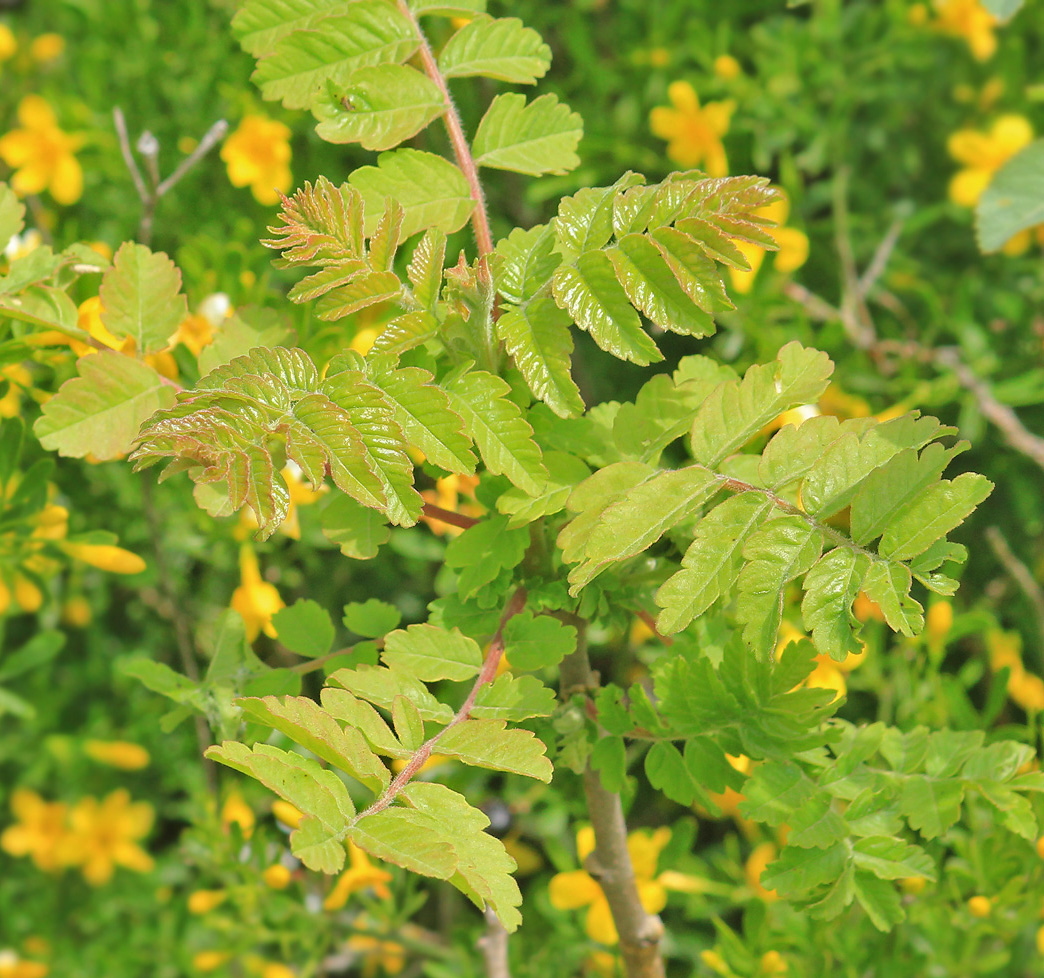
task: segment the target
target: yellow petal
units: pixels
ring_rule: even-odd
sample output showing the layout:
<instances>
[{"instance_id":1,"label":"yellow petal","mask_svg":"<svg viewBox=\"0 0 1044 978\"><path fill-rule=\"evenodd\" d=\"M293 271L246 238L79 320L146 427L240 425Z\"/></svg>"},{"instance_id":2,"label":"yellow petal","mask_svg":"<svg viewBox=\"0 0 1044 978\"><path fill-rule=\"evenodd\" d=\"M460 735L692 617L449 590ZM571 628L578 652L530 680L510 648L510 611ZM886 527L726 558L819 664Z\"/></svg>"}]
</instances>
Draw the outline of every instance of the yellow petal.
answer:
<instances>
[{"instance_id":1,"label":"yellow petal","mask_svg":"<svg viewBox=\"0 0 1044 978\"><path fill-rule=\"evenodd\" d=\"M137 744L124 741L111 741L89 740L84 743L84 752L92 759L100 763L125 770L139 770L148 766L150 762L149 751Z\"/></svg>"},{"instance_id":2,"label":"yellow petal","mask_svg":"<svg viewBox=\"0 0 1044 978\"><path fill-rule=\"evenodd\" d=\"M17 113L20 124L29 129L36 129L40 130L56 128L57 121L53 111L45 99L39 95L31 94L24 97L19 104Z\"/></svg>"},{"instance_id":3,"label":"yellow petal","mask_svg":"<svg viewBox=\"0 0 1044 978\"><path fill-rule=\"evenodd\" d=\"M809 239L804 233L794 228L781 227L774 230L773 234L779 245L779 249L775 256L774 263L775 269L781 273L786 274L794 271L806 262L809 251Z\"/></svg>"},{"instance_id":4,"label":"yellow petal","mask_svg":"<svg viewBox=\"0 0 1044 978\"><path fill-rule=\"evenodd\" d=\"M651 914L658 914L667 904L667 895L665 887L658 881L638 881L637 887L641 904L646 911Z\"/></svg>"},{"instance_id":5,"label":"yellow petal","mask_svg":"<svg viewBox=\"0 0 1044 978\"><path fill-rule=\"evenodd\" d=\"M684 81L674 81L668 87L667 93L670 101L678 110L684 113L697 113L700 108L698 97L692 85Z\"/></svg>"},{"instance_id":6,"label":"yellow petal","mask_svg":"<svg viewBox=\"0 0 1044 978\"><path fill-rule=\"evenodd\" d=\"M975 130L966 129L957 131L951 134L947 142L947 150L955 160L973 167L980 167L987 163L992 157L990 140L982 133Z\"/></svg>"},{"instance_id":7,"label":"yellow petal","mask_svg":"<svg viewBox=\"0 0 1044 978\"><path fill-rule=\"evenodd\" d=\"M1009 114L1000 117L993 125L990 131L990 135L997 149L1007 157L1013 155L1026 146L1033 140L1033 130L1028 120L1019 115Z\"/></svg>"},{"instance_id":8,"label":"yellow petal","mask_svg":"<svg viewBox=\"0 0 1044 978\"><path fill-rule=\"evenodd\" d=\"M594 850L596 846L595 832L592 826L586 826L577 831L577 846L578 858L582 864Z\"/></svg>"},{"instance_id":9,"label":"yellow petal","mask_svg":"<svg viewBox=\"0 0 1044 978\"><path fill-rule=\"evenodd\" d=\"M1008 256L1015 257L1023 255L1029 248L1032 242L1032 235L1030 229L1024 229L1013 236L1005 243L1001 249L1002 253Z\"/></svg>"},{"instance_id":10,"label":"yellow petal","mask_svg":"<svg viewBox=\"0 0 1044 978\"><path fill-rule=\"evenodd\" d=\"M960 206L971 208L975 206L992 178L992 170L966 168L958 172L951 180L949 186L949 199Z\"/></svg>"},{"instance_id":11,"label":"yellow petal","mask_svg":"<svg viewBox=\"0 0 1044 978\"><path fill-rule=\"evenodd\" d=\"M603 944L610 945L616 944L619 939L617 930L607 900L602 896L598 900L591 904L586 917L585 928L588 935L591 939Z\"/></svg>"},{"instance_id":12,"label":"yellow petal","mask_svg":"<svg viewBox=\"0 0 1044 978\"><path fill-rule=\"evenodd\" d=\"M556 874L552 879L549 886L549 896L551 904L558 910L571 910L586 906L602 897L601 888L589 874L582 870Z\"/></svg>"},{"instance_id":13,"label":"yellow petal","mask_svg":"<svg viewBox=\"0 0 1044 978\"><path fill-rule=\"evenodd\" d=\"M146 566L144 560L135 554L116 546L66 542L61 546L69 556L100 569L119 574L137 574L145 570Z\"/></svg>"}]
</instances>

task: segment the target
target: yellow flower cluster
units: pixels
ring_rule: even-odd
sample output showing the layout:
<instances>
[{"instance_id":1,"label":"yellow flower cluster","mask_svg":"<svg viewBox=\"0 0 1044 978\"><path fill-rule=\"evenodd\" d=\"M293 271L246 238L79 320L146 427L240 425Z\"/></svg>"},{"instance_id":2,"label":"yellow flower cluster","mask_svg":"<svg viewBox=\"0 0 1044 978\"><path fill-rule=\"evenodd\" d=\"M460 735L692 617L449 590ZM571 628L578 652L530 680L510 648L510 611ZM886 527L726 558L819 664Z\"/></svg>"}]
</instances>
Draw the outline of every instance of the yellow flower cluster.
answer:
<instances>
[{"instance_id":1,"label":"yellow flower cluster","mask_svg":"<svg viewBox=\"0 0 1044 978\"><path fill-rule=\"evenodd\" d=\"M649 914L659 913L666 905L668 890L696 893L703 891L704 882L696 877L669 870L657 874L657 863L661 852L671 840L671 830L665 826L654 831L639 830L629 834L627 842L640 901ZM562 910L574 910L586 907L585 929L590 939L606 945L615 945L619 938L609 905L601 886L585 869L556 874L550 881L549 896L553 907ZM594 828L584 827L577 834L577 853L582 864L595 849Z\"/></svg>"},{"instance_id":2,"label":"yellow flower cluster","mask_svg":"<svg viewBox=\"0 0 1044 978\"><path fill-rule=\"evenodd\" d=\"M23 959L12 949L0 949L0 978L45 978L49 971L48 966L42 962Z\"/></svg>"},{"instance_id":3,"label":"yellow flower cluster","mask_svg":"<svg viewBox=\"0 0 1044 978\"><path fill-rule=\"evenodd\" d=\"M275 638L277 634L272 622L273 615L286 605L275 586L262 579L256 553L250 545L244 544L240 550L240 561L241 583L233 593L230 606L242 616L245 624L248 641L254 641L262 631L271 638Z\"/></svg>"},{"instance_id":4,"label":"yellow flower cluster","mask_svg":"<svg viewBox=\"0 0 1044 978\"><path fill-rule=\"evenodd\" d=\"M684 167L701 166L711 177L722 177L728 175L728 164L721 138L728 132L732 115L736 107L734 101L712 102L702 107L692 85L684 81L675 81L669 85L667 93L670 107L659 106L652 109L650 116L650 128L654 135L668 141L666 153L671 160Z\"/></svg>"},{"instance_id":5,"label":"yellow flower cluster","mask_svg":"<svg viewBox=\"0 0 1044 978\"><path fill-rule=\"evenodd\" d=\"M139 872L149 872L153 866L153 859L136 843L148 834L154 819L153 808L146 802L132 802L127 790L118 789L101 801L86 796L70 808L64 802L48 802L29 789L19 788L11 795L11 809L18 821L0 833L0 849L13 856L30 857L39 869L50 873L69 867L79 868L87 882L95 886L105 884L112 878L117 865Z\"/></svg>"},{"instance_id":6,"label":"yellow flower cluster","mask_svg":"<svg viewBox=\"0 0 1044 978\"><path fill-rule=\"evenodd\" d=\"M278 202L280 193L285 193L290 189L292 180L289 164L291 158L290 129L282 123L257 115L248 115L241 122L237 129L228 136L221 149L221 158L226 164L230 181L236 187L249 187L255 199L261 204L272 205Z\"/></svg>"},{"instance_id":7,"label":"yellow flower cluster","mask_svg":"<svg viewBox=\"0 0 1044 978\"><path fill-rule=\"evenodd\" d=\"M1044 710L1044 679L1026 670L1022 660L1022 641L1019 633L994 630L987 633L986 641L991 669L996 672L1007 666L1008 670L1007 690L1011 699L1024 710L1036 712Z\"/></svg>"},{"instance_id":8,"label":"yellow flower cluster","mask_svg":"<svg viewBox=\"0 0 1044 978\"><path fill-rule=\"evenodd\" d=\"M980 61L988 60L995 53L997 46L995 30L999 20L981 4L981 0L932 0L933 20L928 9L924 4L916 4L911 8L909 16L911 22L918 25L925 24L933 29L950 36L964 39L974 57Z\"/></svg>"},{"instance_id":9,"label":"yellow flower cluster","mask_svg":"<svg viewBox=\"0 0 1044 978\"><path fill-rule=\"evenodd\" d=\"M18 105L17 116L20 126L0 137L0 158L15 171L10 183L15 192L21 194L38 194L46 190L57 203L67 205L75 203L81 197L83 190L83 171L74 154L83 146L83 136L67 134L59 128L54 111L42 96L31 94L24 97Z\"/></svg>"},{"instance_id":10,"label":"yellow flower cluster","mask_svg":"<svg viewBox=\"0 0 1044 978\"><path fill-rule=\"evenodd\" d=\"M950 180L949 193L950 200L962 207L974 208L999 169L1013 156L1028 145L1034 138L1033 128L1025 117L1015 114L1006 114L998 118L987 131L964 129L953 133L948 140L948 150L951 156L964 167ZM1034 239L1044 246L1044 223L1015 234L1001 249L1007 255L1020 255L1027 250Z\"/></svg>"}]
</instances>

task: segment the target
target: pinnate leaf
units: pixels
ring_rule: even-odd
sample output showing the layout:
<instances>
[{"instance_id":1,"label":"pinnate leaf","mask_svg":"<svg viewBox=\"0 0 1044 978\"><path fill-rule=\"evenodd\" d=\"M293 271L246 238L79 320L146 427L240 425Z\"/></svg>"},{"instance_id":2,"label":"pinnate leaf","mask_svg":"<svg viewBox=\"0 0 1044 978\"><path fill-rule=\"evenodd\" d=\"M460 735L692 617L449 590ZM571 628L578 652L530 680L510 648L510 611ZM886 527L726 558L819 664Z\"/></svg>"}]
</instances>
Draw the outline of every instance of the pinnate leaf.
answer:
<instances>
[{"instance_id":1,"label":"pinnate leaf","mask_svg":"<svg viewBox=\"0 0 1044 978\"><path fill-rule=\"evenodd\" d=\"M272 621L280 642L293 652L308 657L316 657L326 654L331 648L334 637L334 626L328 613L316 601L309 599L298 599L293 605L280 609L273 617Z\"/></svg>"},{"instance_id":2,"label":"pinnate leaf","mask_svg":"<svg viewBox=\"0 0 1044 978\"><path fill-rule=\"evenodd\" d=\"M579 165L576 149L583 133L582 118L551 94L541 96L528 103L522 94L506 93L495 97L479 124L472 147L476 163L481 166L512 171L537 176L547 173L563 174Z\"/></svg>"},{"instance_id":3,"label":"pinnate leaf","mask_svg":"<svg viewBox=\"0 0 1044 978\"><path fill-rule=\"evenodd\" d=\"M536 31L525 27L518 18L493 18L481 15L475 17L457 31L444 46L438 57L439 68L446 77L463 77L480 75L514 83L532 84L547 72L551 59L551 51Z\"/></svg>"},{"instance_id":4,"label":"pinnate leaf","mask_svg":"<svg viewBox=\"0 0 1044 978\"><path fill-rule=\"evenodd\" d=\"M102 308L101 318L104 325L117 338L132 337L138 354L151 353L169 346L169 339L187 314L187 300L181 292L181 273L165 253L154 253L142 245L126 241L117 251L112 265L104 275L100 289Z\"/></svg>"},{"instance_id":5,"label":"pinnate leaf","mask_svg":"<svg viewBox=\"0 0 1044 978\"><path fill-rule=\"evenodd\" d=\"M500 719L469 719L449 727L437 742L437 752L459 759L469 765L520 774L546 782L550 782L553 771L551 763L545 755L546 748L543 742L530 731L516 728L505 729L505 721Z\"/></svg>"},{"instance_id":6,"label":"pinnate leaf","mask_svg":"<svg viewBox=\"0 0 1044 978\"><path fill-rule=\"evenodd\" d=\"M393 631L386 635L382 661L394 670L407 673L424 683L445 679L461 681L474 677L480 670L482 663L482 653L476 642L456 629L447 630L428 624L414 624L405 629Z\"/></svg>"}]
</instances>

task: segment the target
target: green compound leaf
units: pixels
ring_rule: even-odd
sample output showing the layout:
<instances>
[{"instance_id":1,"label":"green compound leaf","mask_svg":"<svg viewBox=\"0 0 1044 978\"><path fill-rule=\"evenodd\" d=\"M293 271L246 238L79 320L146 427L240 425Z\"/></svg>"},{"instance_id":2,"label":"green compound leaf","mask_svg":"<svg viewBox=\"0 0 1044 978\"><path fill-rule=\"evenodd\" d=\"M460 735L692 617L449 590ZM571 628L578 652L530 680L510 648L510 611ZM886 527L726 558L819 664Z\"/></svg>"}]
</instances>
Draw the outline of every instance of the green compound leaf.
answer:
<instances>
[{"instance_id":1,"label":"green compound leaf","mask_svg":"<svg viewBox=\"0 0 1044 978\"><path fill-rule=\"evenodd\" d=\"M663 609L657 620L657 629L666 634L680 631L724 596L730 593L743 565L743 549L751 535L765 520L772 507L771 501L758 493L743 493L723 501L697 523L694 539L682 559L682 568L662 585L656 595L657 604Z\"/></svg>"},{"instance_id":2,"label":"green compound leaf","mask_svg":"<svg viewBox=\"0 0 1044 978\"><path fill-rule=\"evenodd\" d=\"M559 417L574 417L584 412L584 403L570 372L573 345L569 330L571 318L548 297L540 296L521 307L506 307L496 325L497 333L536 397L544 401Z\"/></svg>"},{"instance_id":3,"label":"green compound leaf","mask_svg":"<svg viewBox=\"0 0 1044 978\"><path fill-rule=\"evenodd\" d=\"M1010 158L997 172L976 205L976 226L980 249L987 253L999 251L1015 234L1044 223L1044 139L1038 139Z\"/></svg>"},{"instance_id":4,"label":"green compound leaf","mask_svg":"<svg viewBox=\"0 0 1044 978\"><path fill-rule=\"evenodd\" d=\"M448 17L466 16L478 13L486 13L486 0L409 0L410 9L417 15L438 15Z\"/></svg>"},{"instance_id":5,"label":"green compound leaf","mask_svg":"<svg viewBox=\"0 0 1044 978\"><path fill-rule=\"evenodd\" d=\"M883 932L889 931L906 917L899 896L894 887L871 873L856 872L852 879L855 897L877 929Z\"/></svg>"},{"instance_id":6,"label":"green compound leaf","mask_svg":"<svg viewBox=\"0 0 1044 978\"><path fill-rule=\"evenodd\" d=\"M898 800L901 814L905 816L912 828L928 839L936 838L958 821L966 785L959 779L938 780L927 776L917 775L908 777L903 781Z\"/></svg>"},{"instance_id":7,"label":"green compound leaf","mask_svg":"<svg viewBox=\"0 0 1044 978\"><path fill-rule=\"evenodd\" d=\"M452 540L446 550L445 562L448 567L459 570L458 593L465 599L473 597L481 588L495 580L505 570L519 566L530 543L530 533L523 527L512 529L508 528L508 519L503 516L491 516L464 531L461 535Z\"/></svg>"},{"instance_id":8,"label":"green compound leaf","mask_svg":"<svg viewBox=\"0 0 1044 978\"><path fill-rule=\"evenodd\" d=\"M451 409L449 398L441 388L433 383L433 374L421 368L409 367L385 370L371 362L371 379L382 391L409 443L420 449L431 462L451 472L473 474L477 463L470 440L464 432L464 420Z\"/></svg>"},{"instance_id":9,"label":"green compound leaf","mask_svg":"<svg viewBox=\"0 0 1044 978\"><path fill-rule=\"evenodd\" d=\"M447 729L437 742L438 753L459 759L469 765L524 775L545 782L550 782L553 772L552 764L545 755L546 745L530 731L516 728L505 729L505 721L498 719L468 719Z\"/></svg>"},{"instance_id":10,"label":"green compound leaf","mask_svg":"<svg viewBox=\"0 0 1044 978\"><path fill-rule=\"evenodd\" d=\"M717 476L701 467L694 466L678 470L661 471L634 489L622 500L607 507L591 531L584 546L584 560L569 572L570 593L575 594L611 563L637 555L657 541L663 533L694 514L699 506L718 490L720 482Z\"/></svg>"},{"instance_id":11,"label":"green compound leaf","mask_svg":"<svg viewBox=\"0 0 1044 978\"><path fill-rule=\"evenodd\" d=\"M838 547L822 556L805 576L803 583L805 593L801 607L804 624L818 650L841 662L850 654L857 654L862 650L852 631L859 628L859 623L851 611L852 605L861 588L870 563L867 556L846 547Z\"/></svg>"},{"instance_id":12,"label":"green compound leaf","mask_svg":"<svg viewBox=\"0 0 1044 978\"><path fill-rule=\"evenodd\" d=\"M783 411L807 403L814 403L826 388L834 367L825 353L803 347L800 343L793 341L781 348L775 363L751 366L740 382L724 382L709 396L693 422L691 439L693 458L706 465L716 466L726 457L740 448Z\"/></svg>"},{"instance_id":13,"label":"green compound leaf","mask_svg":"<svg viewBox=\"0 0 1044 978\"><path fill-rule=\"evenodd\" d=\"M575 651L577 643L576 629L547 615L534 616L531 611L525 611L510 618L503 629L505 652L513 668L530 671L557 666L565 657Z\"/></svg>"},{"instance_id":14,"label":"green compound leaf","mask_svg":"<svg viewBox=\"0 0 1044 978\"><path fill-rule=\"evenodd\" d=\"M510 721L519 721L533 717L548 716L556 709L556 698L553 690L543 685L536 677L528 676L517 677L505 674L480 689L470 715L476 719L498 719Z\"/></svg>"},{"instance_id":15,"label":"green compound leaf","mask_svg":"<svg viewBox=\"0 0 1044 978\"><path fill-rule=\"evenodd\" d=\"M442 838L443 831L438 821L424 813L399 807L393 807L360 818L348 831L348 838L369 854L379 859L423 875L440 879L450 879L457 869L457 857L451 845Z\"/></svg>"},{"instance_id":16,"label":"green compound leaf","mask_svg":"<svg viewBox=\"0 0 1044 978\"><path fill-rule=\"evenodd\" d=\"M674 228L661 227L653 230L646 240L651 240L688 298L705 313L712 316L717 310L735 308L727 295L721 276L712 259L694 238Z\"/></svg>"},{"instance_id":17,"label":"green compound leaf","mask_svg":"<svg viewBox=\"0 0 1044 978\"><path fill-rule=\"evenodd\" d=\"M749 537L742 553L746 562L737 579L736 617L743 625L743 639L759 656L768 657L774 648L781 618L784 591L790 581L807 572L819 558L823 543L823 532L796 515L785 515L772 520Z\"/></svg>"},{"instance_id":18,"label":"green compound leaf","mask_svg":"<svg viewBox=\"0 0 1044 978\"><path fill-rule=\"evenodd\" d=\"M101 318L104 325L116 338L131 337L135 343L135 351L139 354L151 353L168 347L170 337L187 314L187 300L181 292L181 274L165 253L153 253L144 246L127 241L117 250L113 264L103 277L99 293L102 306Z\"/></svg>"},{"instance_id":19,"label":"green compound leaf","mask_svg":"<svg viewBox=\"0 0 1044 978\"><path fill-rule=\"evenodd\" d=\"M336 719L359 731L377 754L403 759L413 753L402 746L386 722L371 704L355 697L345 689L328 686L321 691L321 701L323 709Z\"/></svg>"},{"instance_id":20,"label":"green compound leaf","mask_svg":"<svg viewBox=\"0 0 1044 978\"><path fill-rule=\"evenodd\" d=\"M423 721L416 706L406 696L397 696L393 702L392 711L393 726L397 737L406 749L412 751L418 750L425 741Z\"/></svg>"},{"instance_id":21,"label":"green compound leaf","mask_svg":"<svg viewBox=\"0 0 1044 978\"><path fill-rule=\"evenodd\" d=\"M250 697L238 699L236 703L248 717L285 734L314 755L344 771L374 791L379 791L386 787L390 779L388 771L372 752L361 734L353 728L343 728L313 700L306 697L287 696L280 699L274 696L259 698Z\"/></svg>"},{"instance_id":22,"label":"green compound leaf","mask_svg":"<svg viewBox=\"0 0 1044 978\"><path fill-rule=\"evenodd\" d=\"M371 559L377 555L380 546L387 542L390 537L390 529L384 516L376 510L363 506L348 496L332 493L320 505L320 523L324 536L339 547L342 555L361 560Z\"/></svg>"},{"instance_id":23,"label":"green compound leaf","mask_svg":"<svg viewBox=\"0 0 1044 978\"><path fill-rule=\"evenodd\" d=\"M521 903L521 894L511 874L516 868L515 860L508 854L502 842L486 831L490 821L482 812L469 805L463 796L440 784L415 782L403 789L404 799L418 811L428 816L440 829L442 839L452 845L457 861L457 873L449 880L481 910L490 905L506 929L513 932L522 921L518 909Z\"/></svg>"},{"instance_id":24,"label":"green compound leaf","mask_svg":"<svg viewBox=\"0 0 1044 978\"><path fill-rule=\"evenodd\" d=\"M588 332L602 349L617 357L644 366L664 358L655 343L642 329L638 315L630 304L627 294L619 283L609 258L603 251L593 250L580 255L575 264L561 266L554 272L553 287L556 302L571 315L578 326Z\"/></svg>"},{"instance_id":25,"label":"green compound leaf","mask_svg":"<svg viewBox=\"0 0 1044 978\"><path fill-rule=\"evenodd\" d=\"M403 695L413 700L423 719L445 724L453 718L453 711L447 706L439 702L418 679L400 671L381 666L361 666L354 669L338 669L327 678L330 684L343 687L356 696L390 712L396 696Z\"/></svg>"},{"instance_id":26,"label":"green compound leaf","mask_svg":"<svg viewBox=\"0 0 1044 978\"><path fill-rule=\"evenodd\" d=\"M22 232L24 225L25 207L7 183L0 182L0 244L6 246L12 237Z\"/></svg>"},{"instance_id":27,"label":"green compound leaf","mask_svg":"<svg viewBox=\"0 0 1044 978\"><path fill-rule=\"evenodd\" d=\"M439 68L446 77L486 76L503 81L530 85L545 75L551 63L551 51L536 31L525 27L518 18L493 18L486 16L477 16L457 31L444 46L438 57Z\"/></svg>"},{"instance_id":28,"label":"green compound leaf","mask_svg":"<svg viewBox=\"0 0 1044 978\"><path fill-rule=\"evenodd\" d=\"M279 40L296 30L314 27L325 17L344 8L342 0L247 0L233 18L231 25L232 32L244 50L257 58L270 52Z\"/></svg>"},{"instance_id":29,"label":"green compound leaf","mask_svg":"<svg viewBox=\"0 0 1044 978\"><path fill-rule=\"evenodd\" d=\"M618 279L632 304L659 328L682 334L701 337L714 333L714 320L690 297L661 251L646 235L628 234L619 239L617 246L607 252Z\"/></svg>"},{"instance_id":30,"label":"green compound leaf","mask_svg":"<svg viewBox=\"0 0 1044 978\"><path fill-rule=\"evenodd\" d=\"M318 657L326 654L332 646L334 635L334 626L329 614L316 601L309 599L299 599L292 605L281 609L273 616L272 623L275 628L280 642L293 652L306 657Z\"/></svg>"},{"instance_id":31,"label":"green compound leaf","mask_svg":"<svg viewBox=\"0 0 1044 978\"><path fill-rule=\"evenodd\" d=\"M41 416L34 425L34 431L45 449L58 452L62 456L79 458L89 454L103 460L119 457L130 450L142 423L157 410L170 407L175 401L175 392L154 369L133 358L108 350L80 358L77 365L79 376L64 383L57 393L43 407Z\"/></svg>"},{"instance_id":32,"label":"green compound leaf","mask_svg":"<svg viewBox=\"0 0 1044 978\"><path fill-rule=\"evenodd\" d=\"M472 146L477 165L537 176L548 173L564 174L580 164L576 149L583 134L583 119L551 94L540 96L528 104L522 94L508 93L496 96L480 122Z\"/></svg>"},{"instance_id":33,"label":"green compound leaf","mask_svg":"<svg viewBox=\"0 0 1044 978\"><path fill-rule=\"evenodd\" d=\"M295 30L278 38L271 50L260 62L252 77L266 100L280 100L288 108L308 109L329 83L343 85L355 70L362 67L406 60L417 50L420 42L409 21L383 0L356 0L346 7L337 5L343 12L325 18L312 29Z\"/></svg>"},{"instance_id":34,"label":"green compound leaf","mask_svg":"<svg viewBox=\"0 0 1044 978\"><path fill-rule=\"evenodd\" d=\"M627 171L610 187L581 189L577 194L561 199L557 215L551 223L555 239L555 249L567 262L572 262L582 254L592 250L603 248L609 241L614 231L614 202L619 194L644 182L644 177L632 171Z\"/></svg>"},{"instance_id":35,"label":"green compound leaf","mask_svg":"<svg viewBox=\"0 0 1044 978\"><path fill-rule=\"evenodd\" d=\"M303 844L299 855L310 869L330 873L339 871L344 863L344 838L355 809L345 785L334 772L321 768L316 761L264 744L255 744L252 749L234 741L226 741L220 746L211 746L205 753L207 757L254 777L315 822L306 828L298 841Z\"/></svg>"},{"instance_id":36,"label":"green compound leaf","mask_svg":"<svg viewBox=\"0 0 1044 978\"><path fill-rule=\"evenodd\" d=\"M361 167L353 172L348 181L363 195L367 213L365 230L368 235L375 230L384 199L390 196L402 205L404 213L401 235L404 240L417 232L433 228L448 234L460 229L467 222L475 206L463 173L450 162L434 154L412 149L399 149L381 154L376 166Z\"/></svg>"},{"instance_id":37,"label":"green compound leaf","mask_svg":"<svg viewBox=\"0 0 1044 978\"><path fill-rule=\"evenodd\" d=\"M447 630L428 624L415 624L404 630L392 631L386 635L382 661L394 671L407 674L423 682L431 682L446 679L460 681L476 676L482 665L482 653L476 642L456 629Z\"/></svg>"},{"instance_id":38,"label":"green compound leaf","mask_svg":"<svg viewBox=\"0 0 1044 978\"><path fill-rule=\"evenodd\" d=\"M533 438L533 431L516 404L508 398L509 386L503 379L483 371L470 371L449 384L447 388L453 409L464 419L466 428L474 439L484 462L491 473L506 476L517 487L533 495L540 493L548 478L548 472L543 464L541 450Z\"/></svg>"},{"instance_id":39,"label":"green compound leaf","mask_svg":"<svg viewBox=\"0 0 1044 978\"><path fill-rule=\"evenodd\" d=\"M544 454L544 461L549 473L549 479L540 494L534 497L515 487L510 488L497 499L497 506L500 511L511 516L507 527L514 528L524 526L544 516L560 512L564 509L573 488L591 474L589 468L574 456L561 452L551 451Z\"/></svg>"},{"instance_id":40,"label":"green compound leaf","mask_svg":"<svg viewBox=\"0 0 1044 978\"><path fill-rule=\"evenodd\" d=\"M371 638L381 637L397 627L401 619L401 613L392 605L375 598L371 598L364 602L355 602L344 605L343 622L346 627L356 634Z\"/></svg>"},{"instance_id":41,"label":"green compound leaf","mask_svg":"<svg viewBox=\"0 0 1044 978\"><path fill-rule=\"evenodd\" d=\"M880 553L894 560L907 560L920 554L942 537L961 524L974 509L989 496L995 486L983 476L973 473L963 473L953 480L943 480L926 487L903 512L890 522L884 532L879 547Z\"/></svg>"},{"instance_id":42,"label":"green compound leaf","mask_svg":"<svg viewBox=\"0 0 1044 978\"><path fill-rule=\"evenodd\" d=\"M913 578L907 566L889 561L874 561L862 581L862 588L866 595L880 607L887 623L894 630L910 637L920 632L924 622L922 605L909 596Z\"/></svg>"},{"instance_id":43,"label":"green compound leaf","mask_svg":"<svg viewBox=\"0 0 1044 978\"><path fill-rule=\"evenodd\" d=\"M511 303L520 305L535 297L545 288L562 259L554 250L555 237L550 225L539 225L529 229L515 228L506 238L502 238L496 245L493 264L495 284L500 294Z\"/></svg>"},{"instance_id":44,"label":"green compound leaf","mask_svg":"<svg viewBox=\"0 0 1044 978\"><path fill-rule=\"evenodd\" d=\"M315 130L321 138L332 143L360 143L365 149L377 151L392 149L418 133L447 110L441 91L425 74L411 67L395 64L360 67L329 95L314 103L311 109L319 122Z\"/></svg>"}]
</instances>

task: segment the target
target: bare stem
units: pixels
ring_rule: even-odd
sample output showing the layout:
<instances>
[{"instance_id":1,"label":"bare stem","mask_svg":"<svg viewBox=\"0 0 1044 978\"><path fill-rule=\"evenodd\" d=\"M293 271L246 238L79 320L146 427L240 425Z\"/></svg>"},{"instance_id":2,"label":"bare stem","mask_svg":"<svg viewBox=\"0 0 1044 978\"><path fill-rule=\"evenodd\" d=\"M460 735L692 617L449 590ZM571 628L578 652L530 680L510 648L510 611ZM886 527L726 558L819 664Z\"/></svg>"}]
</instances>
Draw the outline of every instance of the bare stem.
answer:
<instances>
[{"instance_id":1,"label":"bare stem","mask_svg":"<svg viewBox=\"0 0 1044 978\"><path fill-rule=\"evenodd\" d=\"M1040 645L1040 654L1044 656L1044 589L1036 580L1031 570L1014 552L997 526L989 526L985 532L986 540L997 559L1022 591L1030 603L1035 613Z\"/></svg>"},{"instance_id":2,"label":"bare stem","mask_svg":"<svg viewBox=\"0 0 1044 978\"><path fill-rule=\"evenodd\" d=\"M511 978L510 973L508 953L508 933L492 908L487 906L485 911L486 931L477 943L484 957L486 974L487 978Z\"/></svg>"},{"instance_id":3,"label":"bare stem","mask_svg":"<svg viewBox=\"0 0 1044 978\"><path fill-rule=\"evenodd\" d=\"M642 906L627 844L627 829L619 794L610 792L602 785L599 775L588 765L582 775L586 801L595 836L595 848L585 863L585 868L600 885L609 905L620 940L620 949L628 978L664 978L664 966L660 950L663 926L658 916L648 914ZM599 682L590 667L583 620L570 616L568 620L578 629L578 649L563 660L560 671L561 689L566 696L577 690L595 691Z\"/></svg>"},{"instance_id":4,"label":"bare stem","mask_svg":"<svg viewBox=\"0 0 1044 978\"><path fill-rule=\"evenodd\" d=\"M480 259L483 259L493 251L493 244L485 201L475 162L458 113L446 81L439 68L429 43L406 0L397 0L398 9L410 22L420 42L419 54L426 74L440 90L446 108L444 122L452 144L457 163L467 180L471 198L475 204L471 219ZM485 267L485 261L479 261L480 270Z\"/></svg>"},{"instance_id":5,"label":"bare stem","mask_svg":"<svg viewBox=\"0 0 1044 978\"><path fill-rule=\"evenodd\" d=\"M468 529L478 524L481 520L443 508L431 503L425 503L422 508L422 516L430 520L434 520L463 529Z\"/></svg>"}]
</instances>

